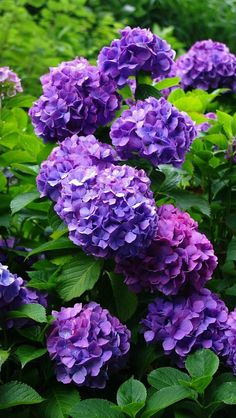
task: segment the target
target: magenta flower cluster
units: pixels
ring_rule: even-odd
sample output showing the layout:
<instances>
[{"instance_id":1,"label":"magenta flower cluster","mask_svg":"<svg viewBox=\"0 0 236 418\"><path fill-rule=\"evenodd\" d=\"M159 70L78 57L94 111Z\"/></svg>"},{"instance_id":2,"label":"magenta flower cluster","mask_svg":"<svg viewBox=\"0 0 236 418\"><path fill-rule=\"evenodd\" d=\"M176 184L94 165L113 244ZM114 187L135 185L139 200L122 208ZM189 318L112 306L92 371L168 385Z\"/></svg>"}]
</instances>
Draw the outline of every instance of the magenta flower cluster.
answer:
<instances>
[{"instance_id":1,"label":"magenta flower cluster","mask_svg":"<svg viewBox=\"0 0 236 418\"><path fill-rule=\"evenodd\" d=\"M93 165L102 169L108 166L108 165L116 160L116 154L114 150L110 145L99 142L93 135L81 136L74 135L70 138L67 138L59 144L59 146L53 149L47 160L42 163L40 169L39 174L37 177L37 186L41 196L42 197L46 196L52 200L57 201L60 195L61 187L61 183L67 176L70 171L78 167L88 167Z\"/></svg>"},{"instance_id":2,"label":"magenta flower cluster","mask_svg":"<svg viewBox=\"0 0 236 418\"><path fill-rule=\"evenodd\" d=\"M138 292L145 290L153 292L159 291L167 295L176 295L185 288L201 289L212 276L214 270L217 264L217 260L212 245L205 235L199 232L197 223L186 213L179 210L172 205L163 205L158 210L158 223L154 238L149 247L140 254L138 258L132 258L124 260L117 264L117 271L124 274L126 283L129 287L131 291Z\"/></svg>"},{"instance_id":3,"label":"magenta flower cluster","mask_svg":"<svg viewBox=\"0 0 236 418\"><path fill-rule=\"evenodd\" d=\"M41 78L43 90L43 94L34 104L29 113L30 114L36 135L43 138L45 142L50 141L61 141L67 137L76 134L88 135L94 132L98 126L105 125L113 119L116 111L120 105L120 97L116 91L117 85L110 77L99 71L97 67L91 66L85 58L76 58L75 60L61 63L58 67L51 68L49 73Z\"/></svg>"},{"instance_id":4,"label":"magenta flower cluster","mask_svg":"<svg viewBox=\"0 0 236 418\"><path fill-rule=\"evenodd\" d=\"M235 92L236 90L236 56L231 53L226 45L222 43L209 40L204 40L195 43L189 50L187 53L179 57L176 62L176 66L174 68L175 74L181 78L181 85L185 90L190 89L196 89L210 90L220 88L228 88Z\"/></svg>"},{"instance_id":5,"label":"magenta flower cluster","mask_svg":"<svg viewBox=\"0 0 236 418\"><path fill-rule=\"evenodd\" d=\"M123 87L127 83L129 76L136 76L141 70L150 73L153 79L163 75L166 76L170 71L174 62L175 53L167 42L151 32L150 30L146 29L127 27L120 31L122 38L113 40L109 47L104 47L101 51L98 58L98 66L101 71L116 81L119 87Z\"/></svg>"},{"instance_id":6,"label":"magenta flower cluster","mask_svg":"<svg viewBox=\"0 0 236 418\"><path fill-rule=\"evenodd\" d=\"M93 301L84 306L80 303L75 304L73 308L62 308L60 312L53 311L52 314L55 318L48 336L47 342L47 346L51 359L55 361L57 380L65 384L74 383L79 386L84 385L93 388L104 388L108 379L108 371L117 370L123 363L130 347L130 331L115 317L111 316L109 312Z\"/></svg>"},{"instance_id":7,"label":"magenta flower cluster","mask_svg":"<svg viewBox=\"0 0 236 418\"><path fill-rule=\"evenodd\" d=\"M162 345L164 352L172 358L180 367L184 365L184 361L189 353L198 349L205 348L211 349L218 355L224 355L227 345L227 339L225 333L227 328L228 310L223 301L208 289L202 289L198 292L192 292L187 296L181 296L174 297L170 300L159 297L152 302L148 308L148 315L142 322L142 329L146 343L155 342Z\"/></svg>"},{"instance_id":8,"label":"magenta flower cluster","mask_svg":"<svg viewBox=\"0 0 236 418\"><path fill-rule=\"evenodd\" d=\"M184 162L185 156L191 144L197 133L193 122L186 113L180 111L171 104L164 98L157 99L150 97L144 101L139 101L128 109L124 111L118 119L112 125L110 134L113 144L116 148L119 156L124 159L127 159L139 156L151 161L154 166L162 164L171 164L175 167L179 167Z\"/></svg>"},{"instance_id":9,"label":"magenta flower cluster","mask_svg":"<svg viewBox=\"0 0 236 418\"><path fill-rule=\"evenodd\" d=\"M24 319L18 320L20 319L15 320L7 319L7 315L9 311L16 310L22 306L22 305L36 303L43 305L46 308L47 304L46 294L40 292L26 287L26 282L20 277L15 274L13 274L9 271L8 267L0 263L0 302L1 316L3 320L3 325L9 328L13 326L20 327L28 323L30 321Z\"/></svg>"},{"instance_id":10,"label":"magenta flower cluster","mask_svg":"<svg viewBox=\"0 0 236 418\"><path fill-rule=\"evenodd\" d=\"M118 260L124 258L137 255L142 249L149 245L154 235L157 221L157 214L152 192L150 190L150 181L143 170L138 170L125 165L119 167L112 164L103 170L99 170L94 166L86 168L82 167L71 171L62 184L62 189L55 210L68 226L70 239L77 245L81 246L87 253L99 257L114 257Z\"/></svg>"},{"instance_id":11,"label":"magenta flower cluster","mask_svg":"<svg viewBox=\"0 0 236 418\"><path fill-rule=\"evenodd\" d=\"M0 67L0 98L4 99L5 96L10 97L14 96L18 93L19 93L23 91L20 78L18 77L16 73L11 70L8 66L3 66L5 67Z\"/></svg>"}]
</instances>

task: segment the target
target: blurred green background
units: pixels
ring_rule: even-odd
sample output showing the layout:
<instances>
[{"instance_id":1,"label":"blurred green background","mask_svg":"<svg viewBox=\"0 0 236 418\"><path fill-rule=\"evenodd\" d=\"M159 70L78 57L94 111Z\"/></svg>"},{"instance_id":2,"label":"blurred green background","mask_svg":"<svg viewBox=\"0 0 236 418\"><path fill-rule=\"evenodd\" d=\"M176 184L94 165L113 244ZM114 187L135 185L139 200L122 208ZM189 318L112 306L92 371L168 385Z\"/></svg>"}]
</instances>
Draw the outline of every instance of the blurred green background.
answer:
<instances>
[{"instance_id":1,"label":"blurred green background","mask_svg":"<svg viewBox=\"0 0 236 418\"><path fill-rule=\"evenodd\" d=\"M38 96L40 92L40 86L39 77L47 71L49 66L57 65L60 61L72 59L76 56L84 56L94 63L101 47L109 43L117 35L118 29L126 25L148 27L171 43L173 48L180 54L197 40L210 38L224 42L236 53L236 0L174 0L0 0L0 66L7 65L17 72L22 79L25 92Z\"/></svg>"}]
</instances>

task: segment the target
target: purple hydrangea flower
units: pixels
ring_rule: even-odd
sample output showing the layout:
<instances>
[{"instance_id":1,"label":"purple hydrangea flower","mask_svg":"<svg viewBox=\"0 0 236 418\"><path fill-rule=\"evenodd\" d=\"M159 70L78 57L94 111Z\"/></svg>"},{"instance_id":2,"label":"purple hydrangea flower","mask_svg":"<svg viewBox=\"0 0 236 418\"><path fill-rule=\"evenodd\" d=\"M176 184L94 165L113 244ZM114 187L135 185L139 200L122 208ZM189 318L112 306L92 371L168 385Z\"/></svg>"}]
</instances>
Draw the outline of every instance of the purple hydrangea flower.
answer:
<instances>
[{"instance_id":1,"label":"purple hydrangea flower","mask_svg":"<svg viewBox=\"0 0 236 418\"><path fill-rule=\"evenodd\" d=\"M125 282L131 291L138 292L145 290L152 292L160 291L166 295L176 295L184 288L191 287L197 290L201 289L210 278L217 264L217 258L214 254L212 245L203 233L197 232L198 225L186 212L182 212L172 205L163 205L158 210L158 222L155 236L149 247L145 250L138 257L122 260L117 264L116 271L125 275Z\"/></svg>"},{"instance_id":2,"label":"purple hydrangea flower","mask_svg":"<svg viewBox=\"0 0 236 418\"><path fill-rule=\"evenodd\" d=\"M233 310L235 311L230 312L228 317L227 324L227 328L225 332L225 334L227 338L227 343L226 356L227 354L226 360L227 364L232 368L234 374L236 375L236 309Z\"/></svg>"},{"instance_id":3,"label":"purple hydrangea flower","mask_svg":"<svg viewBox=\"0 0 236 418\"><path fill-rule=\"evenodd\" d=\"M203 289L198 292L192 293L188 296L182 297L177 296L170 300L163 298L158 298L148 306L148 316L142 322L144 337L147 343L157 343L161 344L166 355L170 355L171 357L180 367L184 365L184 361L189 354L194 351L203 348L207 348L212 350L218 355L223 353L226 345L225 330L227 326L228 310L223 301L216 295L207 289Z\"/></svg>"},{"instance_id":4,"label":"purple hydrangea flower","mask_svg":"<svg viewBox=\"0 0 236 418\"><path fill-rule=\"evenodd\" d=\"M9 67L5 66L4 67L0 67L0 98L4 99L5 96L10 97L14 96L18 93L22 92L23 90L21 85L21 81L17 74L12 71Z\"/></svg>"},{"instance_id":5,"label":"purple hydrangea flower","mask_svg":"<svg viewBox=\"0 0 236 418\"><path fill-rule=\"evenodd\" d=\"M120 367L130 347L130 341L131 333L124 324L123 326L116 317L111 316L108 310L104 309L98 304L93 301L83 306L79 303L75 304L73 308L62 308L60 312L55 311L51 312L55 319L47 339L47 346L51 359L55 361L56 365L56 372L57 380L65 384L74 383L79 386L84 385L93 388L104 388L108 379L108 374L112 369L116 369Z\"/></svg>"},{"instance_id":6,"label":"purple hydrangea flower","mask_svg":"<svg viewBox=\"0 0 236 418\"><path fill-rule=\"evenodd\" d=\"M197 129L197 133L205 132L212 127L212 124L207 121L206 121L202 123L197 125L196 127ZM217 115L215 113L211 112L208 113L204 115L207 119L215 120L217 119Z\"/></svg>"},{"instance_id":7,"label":"purple hydrangea flower","mask_svg":"<svg viewBox=\"0 0 236 418\"><path fill-rule=\"evenodd\" d=\"M50 141L61 141L67 137L76 134L88 135L94 132L98 126L106 124L111 121L120 105L120 97L116 92L117 85L110 77L99 71L97 67L91 66L88 61L82 58L76 58L75 60L67 62L63 62L57 67L50 69L50 73L41 78L43 89L43 95L37 100L29 111L36 134L44 139L45 142Z\"/></svg>"},{"instance_id":8,"label":"purple hydrangea flower","mask_svg":"<svg viewBox=\"0 0 236 418\"><path fill-rule=\"evenodd\" d=\"M73 169L62 183L61 195L54 209L68 226L70 239L77 245L81 246L86 253L99 257L114 257L118 259L137 255L144 248L149 245L154 234L157 221L156 207L150 187L150 181L143 170L137 170L126 165L120 166L111 165L102 171L95 167Z\"/></svg>"},{"instance_id":9,"label":"purple hydrangea flower","mask_svg":"<svg viewBox=\"0 0 236 418\"><path fill-rule=\"evenodd\" d=\"M121 39L114 39L109 47L104 47L101 51L98 58L98 66L102 72L110 76L115 80L116 80L119 87L123 87L127 82L129 76L136 76L139 71L150 72L153 79L154 79L162 75L167 75L170 71L174 61L175 52L171 48L169 44L147 29L135 28L127 27L120 31L121 35Z\"/></svg>"},{"instance_id":10,"label":"purple hydrangea flower","mask_svg":"<svg viewBox=\"0 0 236 418\"><path fill-rule=\"evenodd\" d=\"M0 263L0 300L1 316L4 320L6 327L9 328L13 326L20 327L30 322L29 320L25 319L13 320L9 319L5 320L6 316L9 311L18 309L25 304L38 303L46 307L47 303L46 294L33 289L25 288L26 283L23 279L15 274L13 274L9 271L8 267Z\"/></svg>"},{"instance_id":11,"label":"purple hydrangea flower","mask_svg":"<svg viewBox=\"0 0 236 418\"><path fill-rule=\"evenodd\" d=\"M47 160L41 164L39 175L37 177L37 186L41 196L47 196L52 200L57 201L60 194L61 187L61 183L66 177L71 170L77 167L88 167L93 165L98 166L103 169L116 160L116 154L112 147L109 145L101 143L92 135L82 136L73 135L71 138L67 138L57 147L53 149Z\"/></svg>"},{"instance_id":12,"label":"purple hydrangea flower","mask_svg":"<svg viewBox=\"0 0 236 418\"><path fill-rule=\"evenodd\" d=\"M236 57L229 50L227 46L222 43L209 40L204 40L195 43L188 52L177 59L176 64L176 75L181 78L181 84L184 89L197 89L210 90L220 88L230 88L234 93L236 90Z\"/></svg>"},{"instance_id":13,"label":"purple hydrangea flower","mask_svg":"<svg viewBox=\"0 0 236 418\"><path fill-rule=\"evenodd\" d=\"M160 164L171 164L178 168L183 162L193 140L197 134L194 123L185 112L181 112L163 98L157 99L151 97L143 101L139 101L129 109L124 111L118 119L112 125L110 134L113 144L116 148L119 156L124 159L133 158L136 154L151 161L152 164L156 166Z\"/></svg>"}]
</instances>

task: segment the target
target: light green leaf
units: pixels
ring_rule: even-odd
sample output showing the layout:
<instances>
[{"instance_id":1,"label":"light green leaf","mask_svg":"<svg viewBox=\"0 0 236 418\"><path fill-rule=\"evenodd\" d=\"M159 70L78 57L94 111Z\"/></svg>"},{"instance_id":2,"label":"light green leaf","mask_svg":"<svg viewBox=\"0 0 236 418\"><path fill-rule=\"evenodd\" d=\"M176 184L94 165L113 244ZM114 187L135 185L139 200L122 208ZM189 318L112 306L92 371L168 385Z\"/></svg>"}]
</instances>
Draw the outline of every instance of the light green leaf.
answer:
<instances>
[{"instance_id":1,"label":"light green leaf","mask_svg":"<svg viewBox=\"0 0 236 418\"><path fill-rule=\"evenodd\" d=\"M12 311L9 312L9 317L12 318L29 318L37 322L42 323L47 322L46 314L46 310L45 309L41 304L35 304L37 303L33 304L26 304L21 306L18 310Z\"/></svg>"},{"instance_id":2,"label":"light green leaf","mask_svg":"<svg viewBox=\"0 0 236 418\"><path fill-rule=\"evenodd\" d=\"M57 289L60 296L63 300L68 301L81 296L84 292L93 288L98 279L100 275L102 265L102 261L94 259L81 252L79 256L64 266L60 275L57 281Z\"/></svg>"},{"instance_id":3,"label":"light green leaf","mask_svg":"<svg viewBox=\"0 0 236 418\"><path fill-rule=\"evenodd\" d=\"M45 348L37 348L33 346L27 345L20 345L15 352L16 355L20 362L22 366L23 369L25 365L31 361L40 357L44 355L47 351Z\"/></svg>"},{"instance_id":4,"label":"light green leaf","mask_svg":"<svg viewBox=\"0 0 236 418\"><path fill-rule=\"evenodd\" d=\"M87 399L74 406L70 412L70 416L73 418L124 418L124 416L122 412L116 409L114 404L106 400L102 399Z\"/></svg>"},{"instance_id":5,"label":"light green leaf","mask_svg":"<svg viewBox=\"0 0 236 418\"><path fill-rule=\"evenodd\" d=\"M6 409L14 406L21 405L28 405L35 404L39 403L43 401L43 399L34 389L27 385L23 383L15 381L10 382L0 386L0 409Z\"/></svg>"},{"instance_id":6,"label":"light green leaf","mask_svg":"<svg viewBox=\"0 0 236 418\"><path fill-rule=\"evenodd\" d=\"M169 88L175 86L179 84L181 79L178 77L168 77L170 78L166 78L160 81L156 84L155 83L155 88L159 90L161 90Z\"/></svg>"},{"instance_id":7,"label":"light green leaf","mask_svg":"<svg viewBox=\"0 0 236 418\"><path fill-rule=\"evenodd\" d=\"M219 360L216 354L215 354L210 350L206 349L202 349L195 352L195 353L188 356L185 363L185 366L189 373L192 377L191 387L195 388L199 393L202 393L212 380L212 376L215 374L218 369L219 365Z\"/></svg>"},{"instance_id":8,"label":"light green leaf","mask_svg":"<svg viewBox=\"0 0 236 418\"><path fill-rule=\"evenodd\" d=\"M53 240L43 244L36 248L28 254L28 257L32 256L32 255L48 251L60 250L65 249L76 248L76 246L67 238L63 237L57 240Z\"/></svg>"},{"instance_id":9,"label":"light green leaf","mask_svg":"<svg viewBox=\"0 0 236 418\"><path fill-rule=\"evenodd\" d=\"M162 367L152 371L148 376L148 383L155 388L159 390L160 389L171 386L176 385L181 385L181 382L188 382L190 381L190 377L185 373L177 369L169 367Z\"/></svg>"},{"instance_id":10,"label":"light green leaf","mask_svg":"<svg viewBox=\"0 0 236 418\"><path fill-rule=\"evenodd\" d=\"M1 370L2 365L6 362L10 354L11 353L7 350L0 349L0 372Z\"/></svg>"},{"instance_id":11,"label":"light green leaf","mask_svg":"<svg viewBox=\"0 0 236 418\"><path fill-rule=\"evenodd\" d=\"M17 195L11 202L10 206L11 208L12 214L14 214L22 209L32 202L38 198L39 198L39 193L36 191L32 192L30 192L22 194Z\"/></svg>"},{"instance_id":12,"label":"light green leaf","mask_svg":"<svg viewBox=\"0 0 236 418\"><path fill-rule=\"evenodd\" d=\"M139 381L135 379L131 378L123 383L119 388L117 394L117 402L124 412L131 417L134 418L138 412L142 409L145 404L147 393L145 386Z\"/></svg>"}]
</instances>

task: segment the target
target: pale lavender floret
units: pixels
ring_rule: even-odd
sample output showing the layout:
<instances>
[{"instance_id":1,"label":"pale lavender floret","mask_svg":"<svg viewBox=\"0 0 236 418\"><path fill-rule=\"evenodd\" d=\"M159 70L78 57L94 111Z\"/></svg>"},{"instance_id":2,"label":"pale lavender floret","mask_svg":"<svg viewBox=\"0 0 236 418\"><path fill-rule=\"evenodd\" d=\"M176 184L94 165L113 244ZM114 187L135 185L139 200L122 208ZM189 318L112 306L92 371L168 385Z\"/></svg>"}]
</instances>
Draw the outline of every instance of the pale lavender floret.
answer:
<instances>
[{"instance_id":1,"label":"pale lavender floret","mask_svg":"<svg viewBox=\"0 0 236 418\"><path fill-rule=\"evenodd\" d=\"M155 235L150 246L135 258L128 258L117 263L116 272L124 274L126 283L131 291L138 292L145 290L152 292L160 291L166 295L175 295L184 289L189 288L200 290L212 276L213 272L217 265L217 258L212 245L205 235L198 231L198 225L186 212L182 212L172 205L163 205L158 210L158 216L159 218Z\"/></svg>"},{"instance_id":2,"label":"pale lavender floret","mask_svg":"<svg viewBox=\"0 0 236 418\"><path fill-rule=\"evenodd\" d=\"M129 109L124 111L118 119L112 124L110 136L119 156L124 159L128 159L136 157L137 155L151 161L154 166L162 164L171 164L176 167L181 166L193 140L197 135L195 124L185 112L181 112L171 104L163 98L158 99L151 97L143 101L139 101Z\"/></svg>"},{"instance_id":3,"label":"pale lavender floret","mask_svg":"<svg viewBox=\"0 0 236 418\"><path fill-rule=\"evenodd\" d=\"M114 257L118 259L137 255L141 250L149 245L154 234L157 221L156 207L150 187L150 181L143 170L137 170L126 165L120 166L111 165L102 171L95 166L84 169L79 167L71 171L62 184L61 196L58 200L55 209L58 214L68 226L70 239L77 245L81 246L86 253L99 257Z\"/></svg>"},{"instance_id":4,"label":"pale lavender floret","mask_svg":"<svg viewBox=\"0 0 236 418\"><path fill-rule=\"evenodd\" d=\"M141 71L150 72L153 79L154 79L162 75L167 75L170 71L174 61L175 52L171 48L169 44L154 34L149 29L133 28L127 27L120 31L122 38L113 40L109 47L104 47L101 51L98 58L98 66L102 72L112 77L117 83L120 88L124 86L130 76L136 76Z\"/></svg>"},{"instance_id":5,"label":"pale lavender floret","mask_svg":"<svg viewBox=\"0 0 236 418\"><path fill-rule=\"evenodd\" d=\"M20 79L15 72L14 72L7 66L3 66L5 67L0 67L0 96L3 100L5 96L10 97L12 97L19 93L23 91L21 84L21 80Z\"/></svg>"},{"instance_id":6,"label":"pale lavender floret","mask_svg":"<svg viewBox=\"0 0 236 418\"><path fill-rule=\"evenodd\" d=\"M41 196L42 197L46 196L56 202L60 195L61 183L66 177L71 170L77 167L88 167L94 165L102 169L106 168L110 163L114 162L117 158L115 150L110 145L99 142L93 135L81 136L74 135L70 138L67 138L56 147L53 150L46 161L41 164L39 175L37 177L37 186Z\"/></svg>"},{"instance_id":7,"label":"pale lavender floret","mask_svg":"<svg viewBox=\"0 0 236 418\"><path fill-rule=\"evenodd\" d=\"M183 367L186 358L190 353L202 348L208 348L215 352L217 355L221 355L225 352L225 348L227 343L225 333L227 326L228 310L223 301L216 295L207 289L203 289L198 292L192 293L184 297L174 297L170 300L160 297L150 304L148 308L148 315L142 322L142 332L147 343L157 343L161 345L165 354L170 356L174 362Z\"/></svg>"},{"instance_id":8,"label":"pale lavender floret","mask_svg":"<svg viewBox=\"0 0 236 418\"><path fill-rule=\"evenodd\" d=\"M80 303L75 304L73 308L61 308L61 312L53 311L52 314L55 318L47 339L47 348L51 358L56 363L56 376L58 381L66 384L73 383L79 386L87 386L93 388L104 388L107 382L109 372L120 368L130 348L130 343L131 333L124 324L123 326L116 317L111 316L108 310L104 309L98 304L93 301L84 306Z\"/></svg>"},{"instance_id":9,"label":"pale lavender floret","mask_svg":"<svg viewBox=\"0 0 236 418\"><path fill-rule=\"evenodd\" d=\"M37 100L29 111L35 131L36 135L43 138L45 142L52 141L61 141L67 137L76 134L86 135L91 134L101 125L105 125L112 120L115 115L116 110L120 108L120 97L116 91L117 85L111 78L99 71L97 67L90 65L86 59L77 57L74 61L63 62L57 67L51 68L49 73L41 78L43 93L41 97Z\"/></svg>"},{"instance_id":10,"label":"pale lavender floret","mask_svg":"<svg viewBox=\"0 0 236 418\"><path fill-rule=\"evenodd\" d=\"M46 307L47 305L47 296L45 293L32 289L26 288L26 282L20 277L15 274L13 274L9 271L8 267L0 263L0 302L1 314L0 316L3 320L7 328L10 328L14 326L18 328L23 326L29 323L29 320L25 319L6 319L8 312L10 311L19 309L22 305L34 303L38 303Z\"/></svg>"},{"instance_id":11,"label":"pale lavender floret","mask_svg":"<svg viewBox=\"0 0 236 418\"><path fill-rule=\"evenodd\" d=\"M205 132L209 130L212 126L212 124L210 122L206 121L200 124L196 125L196 127L198 134L201 132ZM208 113L203 116L211 120L215 120L217 119L217 115L215 113L211 112Z\"/></svg>"},{"instance_id":12,"label":"pale lavender floret","mask_svg":"<svg viewBox=\"0 0 236 418\"><path fill-rule=\"evenodd\" d=\"M181 78L181 85L185 90L192 89L197 89L210 90L220 88L228 88L235 92L236 92L236 56L231 53L226 45L222 43L209 40L204 40L195 43L186 54L179 57L176 62L176 68L175 66L176 75Z\"/></svg>"}]
</instances>

